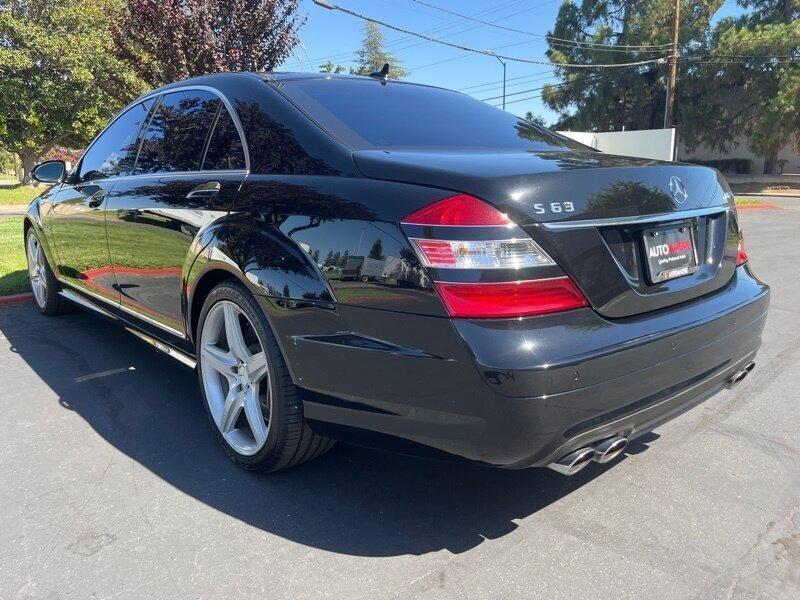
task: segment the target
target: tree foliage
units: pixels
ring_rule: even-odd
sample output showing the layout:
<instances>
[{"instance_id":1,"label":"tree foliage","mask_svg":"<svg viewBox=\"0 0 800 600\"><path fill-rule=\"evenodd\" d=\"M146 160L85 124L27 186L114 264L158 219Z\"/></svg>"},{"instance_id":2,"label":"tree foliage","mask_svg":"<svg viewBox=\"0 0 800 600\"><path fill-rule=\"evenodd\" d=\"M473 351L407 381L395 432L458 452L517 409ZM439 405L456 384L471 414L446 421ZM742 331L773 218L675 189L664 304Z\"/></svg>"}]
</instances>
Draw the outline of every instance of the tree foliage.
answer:
<instances>
[{"instance_id":1,"label":"tree foliage","mask_svg":"<svg viewBox=\"0 0 800 600\"><path fill-rule=\"evenodd\" d=\"M355 66L347 66L335 63L329 60L319 66L320 72L325 73L338 74L347 73L353 75L367 76L375 72L379 72L387 62L390 66L389 76L394 79L401 79L408 76L409 72L401 66L403 62L386 50L384 36L378 25L372 22L365 22L363 33L362 47L356 53L357 58Z\"/></svg>"},{"instance_id":2,"label":"tree foliage","mask_svg":"<svg viewBox=\"0 0 800 600\"><path fill-rule=\"evenodd\" d=\"M369 258L377 260L384 260L385 256L383 250L382 240L378 237L372 245L368 255Z\"/></svg>"},{"instance_id":3,"label":"tree foliage","mask_svg":"<svg viewBox=\"0 0 800 600\"><path fill-rule=\"evenodd\" d=\"M568 44L549 39L547 55L554 62L589 64L627 63L664 57L670 52L666 47L651 48L672 42L673 0L568 0L561 6L551 36L577 42L612 45L608 47ZM648 129L662 127L664 113L666 65L651 64L641 66L604 69L556 69L556 75L561 81L544 89L543 98L546 105L561 114L555 129L621 130L623 126L629 129ZM723 0L681 0L682 14L680 31L681 51L686 51L707 32L711 18ZM624 46L652 46L645 49L626 48Z\"/></svg>"},{"instance_id":4,"label":"tree foliage","mask_svg":"<svg viewBox=\"0 0 800 600\"><path fill-rule=\"evenodd\" d=\"M0 146L18 155L23 165L25 182L30 181L30 171L37 160L55 146L83 147L117 110L145 89L144 83L136 77L131 68L115 55L109 33L112 23L123 7L119 0L3 0L0 4L0 127Z\"/></svg>"},{"instance_id":5,"label":"tree foliage","mask_svg":"<svg viewBox=\"0 0 800 600\"><path fill-rule=\"evenodd\" d=\"M393 55L385 49L385 39L378 25L372 22L364 22L364 35L361 48L357 52L357 66L354 70L354 74L365 75L380 71L387 62L390 66L389 77L396 79L401 79L409 74L407 70L402 67L402 61Z\"/></svg>"},{"instance_id":6,"label":"tree foliage","mask_svg":"<svg viewBox=\"0 0 800 600\"><path fill-rule=\"evenodd\" d=\"M702 143L725 152L739 136L744 136L755 153L767 158L765 168L772 173L778 170L777 153L788 142L800 146L800 0L738 0L745 13L739 17L723 19L712 27L711 20L722 0L682 0L677 96L675 117L682 141L691 149ZM666 64L625 68L580 70L556 68L560 82L545 88L543 96L544 103L560 115L556 128L595 130L646 129L662 127L665 100ZM553 62L596 63L632 62L666 55L668 50L629 49L621 46L666 44L671 40L673 0L569 0L562 5L551 36L579 42L613 44L616 48L566 44L550 39L548 55ZM767 56L794 57L794 62L783 59L763 59Z\"/></svg>"},{"instance_id":7,"label":"tree foliage","mask_svg":"<svg viewBox=\"0 0 800 600\"><path fill-rule=\"evenodd\" d=\"M299 41L297 32L306 19L297 14L298 0L127 0L128 10L119 25L116 40L120 56L136 66L139 75L152 86L208 73L227 71L271 71L285 60Z\"/></svg>"},{"instance_id":8,"label":"tree foliage","mask_svg":"<svg viewBox=\"0 0 800 600\"><path fill-rule=\"evenodd\" d=\"M684 141L690 148L702 143L724 152L739 135L745 137L754 153L765 158L764 173L777 173L779 168L777 157L780 149L790 143L800 152L800 38L800 2L796 0L745 0L739 4L751 11L739 17L720 20L701 50L710 56L707 61L690 66L684 82L686 101L681 109L684 123L690 124L682 133ZM794 62L783 59L763 59L764 56L794 57Z\"/></svg>"}]
</instances>

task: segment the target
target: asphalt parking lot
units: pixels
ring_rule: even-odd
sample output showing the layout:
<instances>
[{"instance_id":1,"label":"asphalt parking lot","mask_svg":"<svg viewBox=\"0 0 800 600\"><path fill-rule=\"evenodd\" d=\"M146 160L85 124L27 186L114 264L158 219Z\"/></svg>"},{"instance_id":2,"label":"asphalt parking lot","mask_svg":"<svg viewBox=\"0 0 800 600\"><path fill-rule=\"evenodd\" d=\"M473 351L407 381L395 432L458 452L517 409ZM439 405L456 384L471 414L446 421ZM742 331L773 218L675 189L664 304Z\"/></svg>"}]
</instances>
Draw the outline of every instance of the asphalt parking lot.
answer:
<instances>
[{"instance_id":1,"label":"asphalt parking lot","mask_svg":"<svg viewBox=\"0 0 800 600\"><path fill-rule=\"evenodd\" d=\"M800 598L800 202L787 199L782 211L748 211L741 214L753 268L773 289L772 306L756 370L737 390L723 392L631 446L624 458L605 466L593 465L571 479L543 469L513 472L419 460L340 445L324 458L299 468L269 476L246 474L229 462L208 429L193 373L141 343L123 329L82 312L47 320L29 304L0 310L0 598L513 598Z\"/></svg>"}]
</instances>

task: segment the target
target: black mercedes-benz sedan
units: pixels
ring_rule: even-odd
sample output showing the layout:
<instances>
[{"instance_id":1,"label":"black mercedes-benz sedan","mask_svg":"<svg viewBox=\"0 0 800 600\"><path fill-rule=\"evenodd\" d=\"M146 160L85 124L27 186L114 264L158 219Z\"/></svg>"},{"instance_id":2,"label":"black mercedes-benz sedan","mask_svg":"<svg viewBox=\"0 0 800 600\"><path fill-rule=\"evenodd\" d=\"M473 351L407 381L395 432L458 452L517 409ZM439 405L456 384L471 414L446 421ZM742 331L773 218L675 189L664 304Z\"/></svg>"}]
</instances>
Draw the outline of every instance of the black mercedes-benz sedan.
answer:
<instances>
[{"instance_id":1,"label":"black mercedes-benz sedan","mask_svg":"<svg viewBox=\"0 0 800 600\"><path fill-rule=\"evenodd\" d=\"M279 470L321 455L337 440L435 457L464 459L509 468L548 466L567 475L619 455L630 441L742 379L752 370L767 312L770 290L750 272L730 188L716 171L706 167L605 155L464 95L439 88L374 78L299 74L228 73L198 77L159 88L126 107L93 142L70 173L62 162L41 163L34 178L53 185L30 204L24 226L31 285L41 313L54 316L72 302L115 320L165 354L197 370L202 400L216 436L233 460L245 468Z\"/></svg>"}]
</instances>

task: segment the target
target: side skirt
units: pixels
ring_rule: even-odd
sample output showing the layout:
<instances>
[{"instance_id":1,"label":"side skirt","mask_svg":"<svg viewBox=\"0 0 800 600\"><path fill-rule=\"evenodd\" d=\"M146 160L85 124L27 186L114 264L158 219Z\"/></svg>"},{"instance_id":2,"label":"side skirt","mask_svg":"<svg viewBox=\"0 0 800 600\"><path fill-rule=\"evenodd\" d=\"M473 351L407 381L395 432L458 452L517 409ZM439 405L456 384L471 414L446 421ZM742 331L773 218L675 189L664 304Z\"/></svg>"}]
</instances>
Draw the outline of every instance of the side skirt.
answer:
<instances>
[{"instance_id":1,"label":"side skirt","mask_svg":"<svg viewBox=\"0 0 800 600\"><path fill-rule=\"evenodd\" d=\"M124 329L155 348L186 366L192 369L196 369L196 361L186 354L129 325L124 325ZM115 321L125 323L124 321L112 313L102 308L79 294L68 289L62 289L58 294L83 308Z\"/></svg>"}]
</instances>

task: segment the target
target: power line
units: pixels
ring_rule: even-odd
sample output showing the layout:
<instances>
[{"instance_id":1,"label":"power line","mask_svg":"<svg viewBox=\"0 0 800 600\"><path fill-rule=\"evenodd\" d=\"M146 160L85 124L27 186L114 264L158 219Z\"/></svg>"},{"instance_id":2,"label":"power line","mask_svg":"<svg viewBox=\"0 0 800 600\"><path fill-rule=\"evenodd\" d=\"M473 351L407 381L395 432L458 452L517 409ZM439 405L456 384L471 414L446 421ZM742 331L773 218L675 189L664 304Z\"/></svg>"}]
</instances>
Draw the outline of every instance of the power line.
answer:
<instances>
[{"instance_id":1,"label":"power line","mask_svg":"<svg viewBox=\"0 0 800 600\"><path fill-rule=\"evenodd\" d=\"M313 0L315 4L330 10L336 10L354 17L377 24L390 29L418 37L427 41L481 55L492 56L509 61L522 63L569 68L587 69L592 68L619 68L649 64L663 64L667 59L662 57L623 63L589 64L559 63L502 55L486 50L482 50L449 42L396 26L337 5L325 0Z\"/></svg>"},{"instance_id":2,"label":"power line","mask_svg":"<svg viewBox=\"0 0 800 600\"><path fill-rule=\"evenodd\" d=\"M432 66L452 61L471 56L470 51L453 57L418 66L412 66L408 69L414 71ZM524 40L522 41L498 46L488 49L493 53L497 50L531 43L530 40Z\"/></svg>"},{"instance_id":3,"label":"power line","mask_svg":"<svg viewBox=\"0 0 800 600\"><path fill-rule=\"evenodd\" d=\"M546 74L541 75L537 77L531 77L522 81L507 85L507 88L518 88L521 86L528 86L536 82L554 78L553 71L551 71ZM486 93L498 90L503 86L501 85L495 85L490 87L464 92L468 94L473 95Z\"/></svg>"},{"instance_id":4,"label":"power line","mask_svg":"<svg viewBox=\"0 0 800 600\"><path fill-rule=\"evenodd\" d=\"M474 88L482 87L487 86L493 84L497 84L502 83L502 79L497 81L487 82L479 84L476 84L462 88L459 88L455 91L463 91L470 90ZM539 73L535 73L527 75L523 75L507 79L507 81L513 81L521 79L525 79L531 77L539 75L543 75L546 73L552 73L554 70L547 70Z\"/></svg>"},{"instance_id":5,"label":"power line","mask_svg":"<svg viewBox=\"0 0 800 600\"><path fill-rule=\"evenodd\" d=\"M588 42L566 39L509 27L486 21L458 13L421 0L409 0L412 2L432 8L439 11L472 21L511 32L538 37L550 41L579 45L584 45L588 47L601 47L610 48L614 51L625 51L622 49L643 49L647 48L651 51L659 51L671 45L672 43L643 45L636 45L608 44L596 42Z\"/></svg>"},{"instance_id":6,"label":"power line","mask_svg":"<svg viewBox=\"0 0 800 600\"><path fill-rule=\"evenodd\" d=\"M598 81L603 78L607 78L612 76L616 76L620 73L617 72L613 73L600 73L590 74L580 78L560 83L550 84L529 90L526 91L530 92L534 92L543 90L547 88L557 88L564 87L569 85L591 83ZM536 94L534 95L506 102L506 104L511 104L541 98L544 94ZM496 103L495 107L499 107L500 105Z\"/></svg>"},{"instance_id":7,"label":"power line","mask_svg":"<svg viewBox=\"0 0 800 600\"><path fill-rule=\"evenodd\" d=\"M398 48L397 46L406 43L415 37L407 34L387 42L386 49L390 51L403 50L407 48ZM464 19L460 19L422 31L427 34L441 33L454 27L458 27ZM508 8L523 1L524 0L513 0L487 10L480 11L472 16L485 16ZM313 59L315 62L334 59L341 60L352 58L356 56L356 51L338 53ZM472 27L462 31L450 32L442 37L447 37L475 29ZM497 20L501 20L532 9L536 7L532 7L519 11Z\"/></svg>"}]
</instances>

